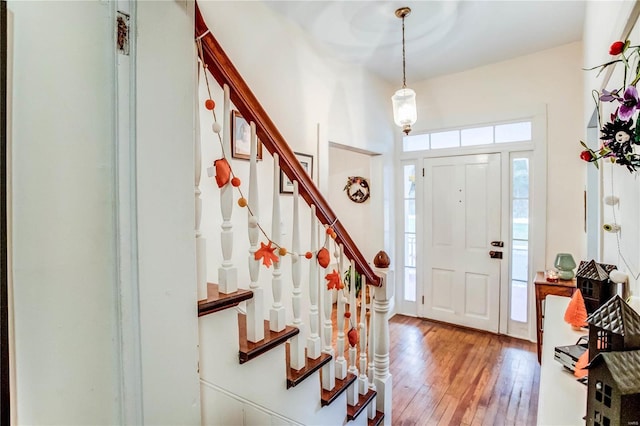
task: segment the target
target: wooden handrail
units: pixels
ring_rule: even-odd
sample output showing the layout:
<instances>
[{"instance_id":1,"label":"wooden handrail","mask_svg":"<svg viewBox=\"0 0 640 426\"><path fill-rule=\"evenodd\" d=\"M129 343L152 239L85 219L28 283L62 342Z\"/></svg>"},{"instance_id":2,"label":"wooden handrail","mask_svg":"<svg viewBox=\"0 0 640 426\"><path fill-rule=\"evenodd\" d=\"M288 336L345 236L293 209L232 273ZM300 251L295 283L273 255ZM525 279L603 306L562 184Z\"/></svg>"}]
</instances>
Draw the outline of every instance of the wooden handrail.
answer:
<instances>
[{"instance_id":1,"label":"wooden handrail","mask_svg":"<svg viewBox=\"0 0 640 426\"><path fill-rule=\"evenodd\" d=\"M253 121L256 125L258 137L266 149L272 154L277 153L280 159L279 163L282 170L290 179L298 181L300 195L309 205L316 205L316 215L322 224L331 224L337 236L336 243L344 245L344 252L347 257L354 260L357 271L365 277L369 285L381 286L381 281L367 262L327 202L297 159L294 153L274 124L207 26L196 3L195 22L195 37L201 39L204 60L209 70L220 86L229 85L231 100L242 115L248 122Z\"/></svg>"}]
</instances>

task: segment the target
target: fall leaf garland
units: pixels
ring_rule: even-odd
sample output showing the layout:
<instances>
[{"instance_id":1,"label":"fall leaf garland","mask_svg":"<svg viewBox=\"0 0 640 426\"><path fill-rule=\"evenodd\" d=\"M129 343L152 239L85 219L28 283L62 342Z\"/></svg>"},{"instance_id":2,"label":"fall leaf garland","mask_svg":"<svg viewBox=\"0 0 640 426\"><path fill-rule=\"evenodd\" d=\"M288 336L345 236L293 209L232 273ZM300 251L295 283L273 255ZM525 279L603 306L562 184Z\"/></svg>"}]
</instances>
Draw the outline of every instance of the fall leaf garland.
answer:
<instances>
[{"instance_id":1,"label":"fall leaf garland","mask_svg":"<svg viewBox=\"0 0 640 426\"><path fill-rule=\"evenodd\" d=\"M214 161L213 168L216 172L215 177L216 183L219 188L222 188L230 183L234 187L238 190L240 196L236 203L241 207L245 207L249 210L249 214L254 218L255 216L244 195L241 186L241 181L235 174L225 152L221 136L222 126L218 123L215 111L215 103L212 98L208 77L206 70L208 67L203 58L201 41L197 38L196 43L200 60L200 65L205 69L204 78L206 85L209 98L205 100L204 105L206 109L211 111L213 116L214 122L212 126L213 133L216 133L222 150L222 158ZM279 257L275 252L276 248L280 256L291 255L297 257L301 256L301 254L290 252L288 250L272 240L258 222L257 224L258 228L267 240L268 244L260 243L261 247L255 252L254 256L255 260L262 260L262 264L268 268L274 263L279 262ZM327 249L329 238L335 239L337 235L332 227L337 222L337 218L331 225L325 225L327 237L323 246L314 252L308 251L302 255L307 259L312 259L316 252L316 259L320 265L325 268L330 264L330 255ZM328 274L326 279L336 288L344 288L344 284L340 280L340 271L333 271L338 275L337 282L335 276Z\"/></svg>"}]
</instances>

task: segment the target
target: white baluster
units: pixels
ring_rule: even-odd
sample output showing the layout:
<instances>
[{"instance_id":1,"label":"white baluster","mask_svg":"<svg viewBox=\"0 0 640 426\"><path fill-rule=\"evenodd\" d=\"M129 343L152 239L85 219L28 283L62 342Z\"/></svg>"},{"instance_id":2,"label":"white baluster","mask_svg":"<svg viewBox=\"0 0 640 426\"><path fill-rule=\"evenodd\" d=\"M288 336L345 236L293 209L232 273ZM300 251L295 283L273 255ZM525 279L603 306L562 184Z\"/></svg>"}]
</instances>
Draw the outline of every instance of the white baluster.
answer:
<instances>
[{"instance_id":1,"label":"white baluster","mask_svg":"<svg viewBox=\"0 0 640 426\"><path fill-rule=\"evenodd\" d=\"M247 315L247 339L251 342L257 342L264 339L264 292L258 283L260 267L260 261L255 259L255 253L258 249L258 244L260 232L258 227L259 207L259 198L257 168L257 140L255 123L251 121L251 139L249 173L249 185L248 202L252 212L248 212L248 233L250 244L248 262L250 278L250 290L253 291L253 298L246 301Z\"/></svg>"},{"instance_id":2,"label":"white baluster","mask_svg":"<svg viewBox=\"0 0 640 426\"><path fill-rule=\"evenodd\" d=\"M272 283L273 304L270 313L270 331L279 332L285 329L285 310L282 301L282 286L280 258L277 248L275 252L278 257L278 261L273 263ZM278 189L280 176L279 157L277 153L273 153L274 165L272 215L272 233L271 237L274 242L281 243L281 236L280 223L281 219L280 208L280 198Z\"/></svg>"},{"instance_id":3,"label":"white baluster","mask_svg":"<svg viewBox=\"0 0 640 426\"><path fill-rule=\"evenodd\" d=\"M222 265L218 270L219 292L226 294L237 292L237 268L233 267L232 257L233 245L233 233L231 219L233 204L233 186L229 182L220 189L220 204L223 221L221 226L222 230L221 235L221 243L223 258ZM224 100L223 117L230 117L230 102L229 87L224 84ZM225 127L223 134L223 150L227 156L231 152L230 143L230 131Z\"/></svg>"},{"instance_id":4,"label":"white baluster","mask_svg":"<svg viewBox=\"0 0 640 426\"><path fill-rule=\"evenodd\" d=\"M350 315L350 330L351 328L351 324L357 324L356 292L356 280L355 276L356 272L355 266L355 262L351 259L350 269L351 267L350 276L349 309ZM349 346L349 373L353 374L357 376L359 375L356 363L357 353L357 347ZM358 387L354 384L347 390L347 403L354 406L358 401Z\"/></svg>"},{"instance_id":5,"label":"white baluster","mask_svg":"<svg viewBox=\"0 0 640 426\"><path fill-rule=\"evenodd\" d=\"M326 390L332 390L335 386L335 371L334 350L332 346L332 338L333 326L331 317L332 315L332 302L331 291L328 287L324 278L327 272L326 268L322 267L320 269L320 274L322 285L321 289L323 314L324 326L323 334L324 340L324 344L323 353L329 354L332 357L329 363L325 364L322 369L322 387Z\"/></svg>"},{"instance_id":6,"label":"white baluster","mask_svg":"<svg viewBox=\"0 0 640 426\"><path fill-rule=\"evenodd\" d=\"M299 370L305 366L305 341L302 329L303 325L301 317L301 304L302 294L300 286L301 278L301 262L299 257L300 249L300 241L299 210L298 206L299 202L299 194L298 181L293 181L293 216L292 220L293 224L292 235L292 250L291 261L293 290L292 294L293 320L293 325L299 329L300 333L292 338L290 344L290 367L295 370Z\"/></svg>"},{"instance_id":7,"label":"white baluster","mask_svg":"<svg viewBox=\"0 0 640 426\"><path fill-rule=\"evenodd\" d=\"M198 77L196 81L195 99L196 105L195 111L196 111L194 158L195 172L194 188L195 196L195 230L196 252L196 265L198 300L202 300L207 299L206 249L206 240L202 235L201 229L202 207L201 191L199 187L201 178L202 168L202 159L200 123L200 116L199 87L200 67L198 67Z\"/></svg>"},{"instance_id":8,"label":"white baluster","mask_svg":"<svg viewBox=\"0 0 640 426\"><path fill-rule=\"evenodd\" d=\"M374 380L375 365L374 358L374 349L375 343L374 343L375 325L373 305L374 295L373 288L370 288L370 309L369 313L370 317L369 319L368 338L368 371L367 369L368 377L369 389L376 391ZM377 409L377 394L374 398L375 400L370 403L367 409L369 419L373 419L375 417Z\"/></svg>"},{"instance_id":9,"label":"white baluster","mask_svg":"<svg viewBox=\"0 0 640 426\"><path fill-rule=\"evenodd\" d=\"M360 375L358 380L359 384L359 392L362 396L367 393L369 388L368 384L367 369L367 355L366 351L367 345L366 322L366 280L363 274L362 278L360 298L361 300L361 308L359 328L360 333L359 337L360 353L359 365Z\"/></svg>"},{"instance_id":10,"label":"white baluster","mask_svg":"<svg viewBox=\"0 0 640 426\"><path fill-rule=\"evenodd\" d=\"M336 364L336 378L342 380L346 377L347 371L347 361L344 356L345 348L345 331L344 333L346 319L345 316L345 310L346 298L343 290L337 290L337 324L338 328L337 339L337 356L335 364ZM344 259L344 248L342 244L340 244L339 249L338 269L341 273Z\"/></svg>"},{"instance_id":11,"label":"white baluster","mask_svg":"<svg viewBox=\"0 0 640 426\"><path fill-rule=\"evenodd\" d=\"M307 341L307 356L312 359L316 359L320 357L321 351L321 340L319 334L318 287L318 264L316 259L312 258L310 261L309 273L310 315L310 334ZM310 230L311 228L310 242L311 250L315 250L317 243L316 216L316 209L315 205L311 205L311 213Z\"/></svg>"},{"instance_id":12,"label":"white baluster","mask_svg":"<svg viewBox=\"0 0 640 426\"><path fill-rule=\"evenodd\" d=\"M368 350L368 367L367 371L368 375L369 387L375 391L374 375L375 367L374 357L375 340L375 313L373 307L374 299L375 295L372 287L370 290L371 308L369 312L370 318L369 317Z\"/></svg>"},{"instance_id":13,"label":"white baluster","mask_svg":"<svg viewBox=\"0 0 640 426\"><path fill-rule=\"evenodd\" d=\"M373 309L375 313L375 330L376 334L375 341L374 358L375 364L374 381L377 393L377 401L376 399L377 410L383 412L385 415L384 425L391 425L392 409L392 376L389 371L389 351L390 347L389 338L389 333L388 316L393 295L393 282L388 280L390 274L387 268L376 268L377 275L381 277L381 286L375 289L375 296L373 302Z\"/></svg>"}]
</instances>

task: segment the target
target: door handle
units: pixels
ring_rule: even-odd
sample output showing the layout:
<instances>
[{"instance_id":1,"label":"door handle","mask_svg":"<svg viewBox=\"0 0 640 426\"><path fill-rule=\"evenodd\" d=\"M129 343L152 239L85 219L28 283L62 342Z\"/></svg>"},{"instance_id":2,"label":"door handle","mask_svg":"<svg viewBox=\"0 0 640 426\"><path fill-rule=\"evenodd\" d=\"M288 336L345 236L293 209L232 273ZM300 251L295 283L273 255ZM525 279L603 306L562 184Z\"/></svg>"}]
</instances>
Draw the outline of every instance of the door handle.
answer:
<instances>
[{"instance_id":1,"label":"door handle","mask_svg":"<svg viewBox=\"0 0 640 426\"><path fill-rule=\"evenodd\" d=\"M496 259L502 259L503 257L503 252L501 251L490 251L489 254L491 258Z\"/></svg>"},{"instance_id":2,"label":"door handle","mask_svg":"<svg viewBox=\"0 0 640 426\"><path fill-rule=\"evenodd\" d=\"M491 246L496 247L504 247L504 245L503 241L492 241L491 244Z\"/></svg>"}]
</instances>

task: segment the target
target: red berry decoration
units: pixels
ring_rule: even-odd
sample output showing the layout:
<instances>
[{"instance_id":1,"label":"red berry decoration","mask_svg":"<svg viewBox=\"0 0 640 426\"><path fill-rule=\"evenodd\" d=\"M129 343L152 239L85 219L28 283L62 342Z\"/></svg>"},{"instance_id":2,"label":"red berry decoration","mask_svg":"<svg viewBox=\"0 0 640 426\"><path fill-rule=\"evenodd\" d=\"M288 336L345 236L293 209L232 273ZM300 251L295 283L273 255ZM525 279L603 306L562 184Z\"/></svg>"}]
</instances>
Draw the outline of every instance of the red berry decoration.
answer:
<instances>
[{"instance_id":1,"label":"red berry decoration","mask_svg":"<svg viewBox=\"0 0 640 426\"><path fill-rule=\"evenodd\" d=\"M327 235L331 235L333 233L333 229L331 227L327 227L329 228L326 228L326 233Z\"/></svg>"},{"instance_id":2,"label":"red berry decoration","mask_svg":"<svg viewBox=\"0 0 640 426\"><path fill-rule=\"evenodd\" d=\"M312 253L308 251L308 252L305 253L305 258L307 259L311 259L313 257Z\"/></svg>"},{"instance_id":3,"label":"red berry decoration","mask_svg":"<svg viewBox=\"0 0 640 426\"><path fill-rule=\"evenodd\" d=\"M236 177L235 177L231 179L231 182L232 186L237 187L239 187L241 185L241 181L240 178Z\"/></svg>"},{"instance_id":4,"label":"red berry decoration","mask_svg":"<svg viewBox=\"0 0 640 426\"><path fill-rule=\"evenodd\" d=\"M205 108L208 110L213 110L215 107L215 102L211 99L207 99L205 102Z\"/></svg>"},{"instance_id":5,"label":"red berry decoration","mask_svg":"<svg viewBox=\"0 0 640 426\"><path fill-rule=\"evenodd\" d=\"M347 312L344 313L344 317L348 319L351 317L351 313L347 311Z\"/></svg>"},{"instance_id":6,"label":"red berry decoration","mask_svg":"<svg viewBox=\"0 0 640 426\"><path fill-rule=\"evenodd\" d=\"M624 51L625 46L625 42L621 41L617 41L613 43L612 43L609 50L609 54L612 55L618 55Z\"/></svg>"}]
</instances>

